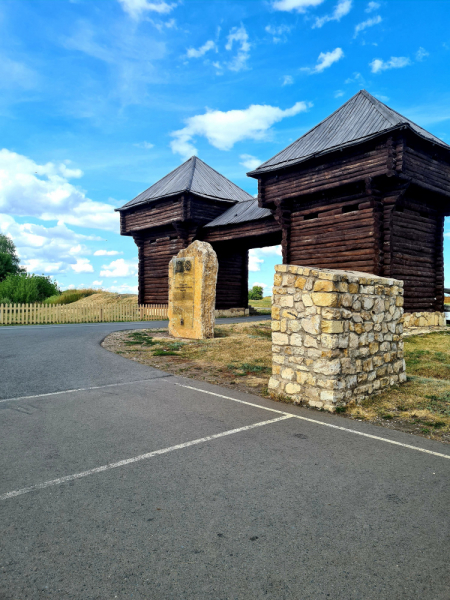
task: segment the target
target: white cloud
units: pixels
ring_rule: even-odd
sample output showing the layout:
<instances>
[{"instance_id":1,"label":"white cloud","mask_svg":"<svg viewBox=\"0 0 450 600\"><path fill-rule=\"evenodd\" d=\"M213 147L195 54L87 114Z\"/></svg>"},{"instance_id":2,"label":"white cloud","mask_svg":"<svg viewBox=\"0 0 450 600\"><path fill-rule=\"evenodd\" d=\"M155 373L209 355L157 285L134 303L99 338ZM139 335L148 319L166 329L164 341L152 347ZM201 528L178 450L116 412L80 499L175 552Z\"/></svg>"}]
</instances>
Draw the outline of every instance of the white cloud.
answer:
<instances>
[{"instance_id":1,"label":"white cloud","mask_svg":"<svg viewBox=\"0 0 450 600\"><path fill-rule=\"evenodd\" d=\"M256 250L257 253L261 255L274 256L282 256L282 252L281 245L277 245L273 246L269 246L260 248Z\"/></svg>"},{"instance_id":2,"label":"white cloud","mask_svg":"<svg viewBox=\"0 0 450 600\"><path fill-rule=\"evenodd\" d=\"M421 61L428 56L429 56L429 52L428 52L422 47L420 47L416 53L416 60Z\"/></svg>"},{"instance_id":3,"label":"white cloud","mask_svg":"<svg viewBox=\"0 0 450 600\"><path fill-rule=\"evenodd\" d=\"M374 59L370 64L371 69L372 73L376 73L391 69L398 68L402 68L407 66L411 64L410 58L406 57L391 57L389 61L384 61L380 59Z\"/></svg>"},{"instance_id":4,"label":"white cloud","mask_svg":"<svg viewBox=\"0 0 450 600\"><path fill-rule=\"evenodd\" d=\"M232 28L227 38L227 42L225 47L227 51L232 51L235 41L238 46L237 53L233 60L227 63L228 68L233 71L239 71L246 68L246 63L249 57L250 45L248 41L248 35L245 28L242 24L239 28L237 27Z\"/></svg>"},{"instance_id":5,"label":"white cloud","mask_svg":"<svg viewBox=\"0 0 450 600\"><path fill-rule=\"evenodd\" d=\"M159 14L166 14L170 12L175 8L176 4L169 4L163 1L154 2L147 0L118 0L125 12L135 19L139 19L145 12L155 12Z\"/></svg>"},{"instance_id":6,"label":"white cloud","mask_svg":"<svg viewBox=\"0 0 450 600\"><path fill-rule=\"evenodd\" d=\"M274 10L289 12L294 11L300 13L304 13L310 8L315 7L321 4L325 0L277 0L273 2L272 6Z\"/></svg>"},{"instance_id":7,"label":"white cloud","mask_svg":"<svg viewBox=\"0 0 450 600\"><path fill-rule=\"evenodd\" d=\"M76 260L76 264L74 264L70 265L72 270L76 272L77 273L87 273L94 272L94 269L89 260L90 259L84 258L77 258Z\"/></svg>"},{"instance_id":8,"label":"white cloud","mask_svg":"<svg viewBox=\"0 0 450 600\"><path fill-rule=\"evenodd\" d=\"M345 92L341 90L337 90L334 94L335 99L336 98L339 98L343 96L344 96Z\"/></svg>"},{"instance_id":9,"label":"white cloud","mask_svg":"<svg viewBox=\"0 0 450 600\"><path fill-rule=\"evenodd\" d=\"M94 256L112 256L116 255L123 254L123 252L121 252L113 250L110 251L106 250L98 250L94 252Z\"/></svg>"},{"instance_id":10,"label":"white cloud","mask_svg":"<svg viewBox=\"0 0 450 600\"><path fill-rule=\"evenodd\" d=\"M278 26L270 25L266 26L265 29L266 32L273 36L273 42L276 43L287 40L286 35L288 33L291 31L292 27L284 24Z\"/></svg>"},{"instance_id":11,"label":"white cloud","mask_svg":"<svg viewBox=\"0 0 450 600\"><path fill-rule=\"evenodd\" d=\"M154 147L154 144L150 143L146 141L145 141L138 143L134 144L135 147L142 148L148 150Z\"/></svg>"},{"instance_id":12,"label":"white cloud","mask_svg":"<svg viewBox=\"0 0 450 600\"><path fill-rule=\"evenodd\" d=\"M137 274L138 268L138 263L133 260L126 260L122 258L111 262L109 265L103 265L99 275L102 277L124 277L133 276Z\"/></svg>"},{"instance_id":13,"label":"white cloud","mask_svg":"<svg viewBox=\"0 0 450 600\"><path fill-rule=\"evenodd\" d=\"M261 266L264 262L264 257L273 256L282 256L281 245L272 246L255 249L251 249L249 252L249 271L256 272L261 270Z\"/></svg>"},{"instance_id":14,"label":"white cloud","mask_svg":"<svg viewBox=\"0 0 450 600\"><path fill-rule=\"evenodd\" d=\"M349 13L352 7L352 0L339 0L332 13L316 19L316 21L312 28L320 28L326 23L332 21L340 21L341 18Z\"/></svg>"},{"instance_id":15,"label":"white cloud","mask_svg":"<svg viewBox=\"0 0 450 600\"><path fill-rule=\"evenodd\" d=\"M293 76L287 75L285 76L284 76L282 84L283 86L288 85L292 85L294 82Z\"/></svg>"},{"instance_id":16,"label":"white cloud","mask_svg":"<svg viewBox=\"0 0 450 600\"><path fill-rule=\"evenodd\" d=\"M366 13L368 13L372 12L380 7L380 3L374 1L370 1L367 6L365 10Z\"/></svg>"},{"instance_id":17,"label":"white cloud","mask_svg":"<svg viewBox=\"0 0 450 600\"><path fill-rule=\"evenodd\" d=\"M356 25L354 35L355 38L362 31L367 28L373 26L382 22L382 17L378 15L374 17L367 19L367 20Z\"/></svg>"},{"instance_id":18,"label":"white cloud","mask_svg":"<svg viewBox=\"0 0 450 600\"><path fill-rule=\"evenodd\" d=\"M253 170L257 168L262 162L261 160L251 155L247 154L241 154L240 157L241 161L240 164L249 170Z\"/></svg>"},{"instance_id":19,"label":"white cloud","mask_svg":"<svg viewBox=\"0 0 450 600\"><path fill-rule=\"evenodd\" d=\"M93 281L92 284L93 286L98 287L102 285L103 284L103 280L95 280L97 281Z\"/></svg>"},{"instance_id":20,"label":"white cloud","mask_svg":"<svg viewBox=\"0 0 450 600\"><path fill-rule=\"evenodd\" d=\"M327 68L344 57L344 53L341 48L337 48L331 52L321 53L320 52L316 66L312 68L304 68L301 70L309 71L311 74L316 73L321 73Z\"/></svg>"},{"instance_id":21,"label":"white cloud","mask_svg":"<svg viewBox=\"0 0 450 600\"><path fill-rule=\"evenodd\" d=\"M264 139L270 127L275 123L304 111L311 107L312 103L302 102L297 102L293 107L284 110L270 105L251 105L248 109L239 110L221 111L207 109L206 113L188 118L185 122L186 126L182 129L172 132L171 136L175 139L170 144L173 152L178 153L187 158L198 152L193 144L193 138L197 136L205 136L209 143L220 150L230 150L237 142L247 139L259 140Z\"/></svg>"},{"instance_id":22,"label":"white cloud","mask_svg":"<svg viewBox=\"0 0 450 600\"><path fill-rule=\"evenodd\" d=\"M77 264L78 257L90 254L90 250L84 243L90 241L102 241L98 236L88 236L76 233L66 227L63 222L58 222L56 226L48 228L39 224L26 223L18 224L11 215L0 214L0 232L11 237L16 245L21 264L25 265L32 272L55 272L65 272L71 269L73 265Z\"/></svg>"},{"instance_id":23,"label":"white cloud","mask_svg":"<svg viewBox=\"0 0 450 600\"><path fill-rule=\"evenodd\" d=\"M30 259L23 262L23 266L28 270L26 271L37 274L53 275L65 272L66 269L64 263L59 261L46 261L39 259Z\"/></svg>"},{"instance_id":24,"label":"white cloud","mask_svg":"<svg viewBox=\"0 0 450 600\"><path fill-rule=\"evenodd\" d=\"M256 272L261 270L260 264L264 263L264 260L258 257L256 253L256 250L252 249L250 249L249 254L249 263L248 268L250 272Z\"/></svg>"},{"instance_id":25,"label":"white cloud","mask_svg":"<svg viewBox=\"0 0 450 600\"><path fill-rule=\"evenodd\" d=\"M208 40L205 44L198 49L191 48L187 49L187 53L186 54L187 58L199 58L205 55L209 50L213 50L214 49L217 53L217 48L215 43L211 40Z\"/></svg>"},{"instance_id":26,"label":"white cloud","mask_svg":"<svg viewBox=\"0 0 450 600\"><path fill-rule=\"evenodd\" d=\"M117 231L119 221L118 214L114 212L114 207L109 204L94 201L87 198L84 191L70 183L68 179L79 178L83 175L82 170L69 168L68 163L55 164L50 162L43 165L38 164L25 156L3 149L0 152L0 213L11 214L19 216L32 216L45 220L57 220L72 225Z\"/></svg>"}]
</instances>

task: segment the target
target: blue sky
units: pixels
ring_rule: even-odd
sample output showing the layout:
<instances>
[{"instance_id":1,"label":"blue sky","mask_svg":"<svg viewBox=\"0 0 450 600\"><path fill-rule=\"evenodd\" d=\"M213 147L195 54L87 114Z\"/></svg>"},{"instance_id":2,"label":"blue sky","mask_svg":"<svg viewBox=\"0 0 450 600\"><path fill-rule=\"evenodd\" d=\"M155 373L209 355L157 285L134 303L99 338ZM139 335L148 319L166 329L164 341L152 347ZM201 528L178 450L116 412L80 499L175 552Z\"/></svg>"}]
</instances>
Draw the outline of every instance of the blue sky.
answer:
<instances>
[{"instance_id":1,"label":"blue sky","mask_svg":"<svg viewBox=\"0 0 450 600\"><path fill-rule=\"evenodd\" d=\"M22 261L31 272L53 275L62 287L96 286L127 293L137 290L137 252L132 239L118 235L118 214L113 212L194 154L253 195L257 184L244 173L283 149L363 88L450 144L450 1L275 0L262 1L58 0L0 0L0 231L13 237ZM269 292L273 278L273 265L281 262L279 248L268 248L251 252L249 284L262 283ZM450 238L446 238L447 285L450 285Z\"/></svg>"}]
</instances>

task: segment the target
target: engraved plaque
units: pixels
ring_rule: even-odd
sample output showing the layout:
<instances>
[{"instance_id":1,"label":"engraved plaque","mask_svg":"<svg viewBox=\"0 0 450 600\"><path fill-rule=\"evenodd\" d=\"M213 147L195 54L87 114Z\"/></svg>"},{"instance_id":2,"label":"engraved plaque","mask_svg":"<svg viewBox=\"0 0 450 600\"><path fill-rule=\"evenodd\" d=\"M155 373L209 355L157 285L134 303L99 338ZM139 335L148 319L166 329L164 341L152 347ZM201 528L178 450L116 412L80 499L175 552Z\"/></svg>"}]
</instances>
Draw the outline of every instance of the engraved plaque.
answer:
<instances>
[{"instance_id":1,"label":"engraved plaque","mask_svg":"<svg viewBox=\"0 0 450 600\"><path fill-rule=\"evenodd\" d=\"M184 258L178 258L174 259L174 281L173 300L176 306L175 313L180 326L191 328L193 327L194 311L194 297L195 287L194 268L195 258L188 257Z\"/></svg>"}]
</instances>

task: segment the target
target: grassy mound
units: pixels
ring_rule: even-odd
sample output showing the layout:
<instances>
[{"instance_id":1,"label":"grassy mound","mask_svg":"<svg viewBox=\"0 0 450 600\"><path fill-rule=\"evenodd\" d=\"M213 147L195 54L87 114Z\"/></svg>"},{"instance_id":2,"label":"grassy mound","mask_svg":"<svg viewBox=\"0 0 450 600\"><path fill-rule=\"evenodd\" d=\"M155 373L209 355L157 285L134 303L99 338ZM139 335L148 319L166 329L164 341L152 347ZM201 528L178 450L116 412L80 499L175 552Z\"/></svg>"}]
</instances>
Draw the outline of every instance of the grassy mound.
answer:
<instances>
[{"instance_id":1,"label":"grassy mound","mask_svg":"<svg viewBox=\"0 0 450 600\"><path fill-rule=\"evenodd\" d=\"M128 305L132 304L135 305L138 303L138 299L137 295L133 294L121 294L96 290L95 289L93 294L82 298L77 301L77 305L82 305L86 304L95 305L124 304Z\"/></svg>"},{"instance_id":2,"label":"grassy mound","mask_svg":"<svg viewBox=\"0 0 450 600\"><path fill-rule=\"evenodd\" d=\"M73 303L97 293L99 290L91 289L81 289L77 290L75 289L73 290L67 290L58 295L54 295L48 298L43 302L46 304L52 304L63 305Z\"/></svg>"}]
</instances>

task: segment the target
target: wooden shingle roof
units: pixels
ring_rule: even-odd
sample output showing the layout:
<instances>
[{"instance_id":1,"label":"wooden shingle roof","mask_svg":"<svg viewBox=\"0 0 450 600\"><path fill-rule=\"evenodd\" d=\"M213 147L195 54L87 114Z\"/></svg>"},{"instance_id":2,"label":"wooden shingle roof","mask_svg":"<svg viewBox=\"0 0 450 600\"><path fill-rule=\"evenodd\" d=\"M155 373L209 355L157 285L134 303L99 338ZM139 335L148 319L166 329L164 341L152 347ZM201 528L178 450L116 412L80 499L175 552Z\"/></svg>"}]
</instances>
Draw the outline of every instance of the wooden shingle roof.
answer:
<instances>
[{"instance_id":1,"label":"wooden shingle roof","mask_svg":"<svg viewBox=\"0 0 450 600\"><path fill-rule=\"evenodd\" d=\"M184 192L190 192L199 196L233 203L245 200L252 199L252 196L240 188L194 155L181 165L133 199L117 210L124 210Z\"/></svg>"},{"instance_id":2,"label":"wooden shingle roof","mask_svg":"<svg viewBox=\"0 0 450 600\"><path fill-rule=\"evenodd\" d=\"M363 142L384 133L403 127L408 127L421 137L450 150L450 146L438 138L387 106L375 98L365 90L361 90L332 114L286 148L248 174L252 177L256 177L260 174L276 170L300 163L310 158L324 154Z\"/></svg>"}]
</instances>

